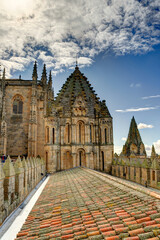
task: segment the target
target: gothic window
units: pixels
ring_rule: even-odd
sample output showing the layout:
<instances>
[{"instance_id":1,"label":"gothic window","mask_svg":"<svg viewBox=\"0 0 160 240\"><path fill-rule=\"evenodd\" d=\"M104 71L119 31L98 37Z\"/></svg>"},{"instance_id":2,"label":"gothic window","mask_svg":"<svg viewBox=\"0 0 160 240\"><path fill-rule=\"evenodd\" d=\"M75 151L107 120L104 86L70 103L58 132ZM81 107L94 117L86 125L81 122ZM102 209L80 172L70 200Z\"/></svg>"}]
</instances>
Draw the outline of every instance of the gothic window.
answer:
<instances>
[{"instance_id":1,"label":"gothic window","mask_svg":"<svg viewBox=\"0 0 160 240\"><path fill-rule=\"evenodd\" d=\"M99 128L99 142L102 143L102 139L101 128Z\"/></svg>"},{"instance_id":2,"label":"gothic window","mask_svg":"<svg viewBox=\"0 0 160 240\"><path fill-rule=\"evenodd\" d=\"M66 143L70 143L71 141L71 127L69 123L67 123L65 129L65 141Z\"/></svg>"},{"instance_id":3,"label":"gothic window","mask_svg":"<svg viewBox=\"0 0 160 240\"><path fill-rule=\"evenodd\" d=\"M105 127L104 131L105 143L106 145L107 143L107 129Z\"/></svg>"},{"instance_id":4,"label":"gothic window","mask_svg":"<svg viewBox=\"0 0 160 240\"><path fill-rule=\"evenodd\" d=\"M22 100L18 97L14 99L13 104L13 113L16 114L22 114L23 112L23 104Z\"/></svg>"},{"instance_id":5,"label":"gothic window","mask_svg":"<svg viewBox=\"0 0 160 240\"><path fill-rule=\"evenodd\" d=\"M79 143L83 142L82 141L82 123L80 121L79 126Z\"/></svg>"},{"instance_id":6,"label":"gothic window","mask_svg":"<svg viewBox=\"0 0 160 240\"><path fill-rule=\"evenodd\" d=\"M78 143L80 143L84 144L85 140L85 126L83 122L81 120L79 123L78 121L77 130L77 137Z\"/></svg>"},{"instance_id":7,"label":"gothic window","mask_svg":"<svg viewBox=\"0 0 160 240\"><path fill-rule=\"evenodd\" d=\"M53 127L52 132L52 143L55 144L55 129Z\"/></svg>"},{"instance_id":8,"label":"gothic window","mask_svg":"<svg viewBox=\"0 0 160 240\"><path fill-rule=\"evenodd\" d=\"M70 142L70 124L66 124L68 125L67 128L68 141L69 144Z\"/></svg>"},{"instance_id":9,"label":"gothic window","mask_svg":"<svg viewBox=\"0 0 160 240\"><path fill-rule=\"evenodd\" d=\"M93 123L91 123L90 126L90 141L92 144L94 140L93 139L93 133L94 135L93 127Z\"/></svg>"},{"instance_id":10,"label":"gothic window","mask_svg":"<svg viewBox=\"0 0 160 240\"><path fill-rule=\"evenodd\" d=\"M136 177L136 167L134 167L134 177Z\"/></svg>"},{"instance_id":11,"label":"gothic window","mask_svg":"<svg viewBox=\"0 0 160 240\"><path fill-rule=\"evenodd\" d=\"M102 156L102 171L104 171L104 152L103 151L101 152Z\"/></svg>"},{"instance_id":12,"label":"gothic window","mask_svg":"<svg viewBox=\"0 0 160 240\"><path fill-rule=\"evenodd\" d=\"M46 143L49 143L49 127L46 127Z\"/></svg>"},{"instance_id":13,"label":"gothic window","mask_svg":"<svg viewBox=\"0 0 160 240\"><path fill-rule=\"evenodd\" d=\"M152 180L155 181L155 171L152 171Z\"/></svg>"}]
</instances>

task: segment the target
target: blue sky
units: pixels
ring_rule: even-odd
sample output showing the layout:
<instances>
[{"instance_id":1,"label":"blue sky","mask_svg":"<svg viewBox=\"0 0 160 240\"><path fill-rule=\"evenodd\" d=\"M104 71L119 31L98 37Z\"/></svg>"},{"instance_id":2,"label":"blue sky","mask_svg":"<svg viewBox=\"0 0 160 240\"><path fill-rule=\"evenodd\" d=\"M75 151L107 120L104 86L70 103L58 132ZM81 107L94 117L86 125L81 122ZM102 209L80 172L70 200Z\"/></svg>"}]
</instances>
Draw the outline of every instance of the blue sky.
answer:
<instances>
[{"instance_id":1,"label":"blue sky","mask_svg":"<svg viewBox=\"0 0 160 240\"><path fill-rule=\"evenodd\" d=\"M13 4L8 0L0 0L1 4L0 11L0 42L1 46L0 53L0 59L2 67L6 67L7 76L12 78L17 77L21 74L23 79L31 79L33 63L36 59L38 62L39 78L41 77L42 66L45 62L49 70L52 70L54 90L56 94L66 79L74 69L77 54L80 69L85 75L93 86L101 100L105 99L108 107L113 118L115 151L120 152L127 136L131 118L134 115L140 130L143 141L149 154L152 143L154 143L157 151L160 154L160 64L160 0L154 0L150 1L144 0L91 0L93 1L85 0L58 0L60 1L47 0L43 3L39 0L15 0Z\"/></svg>"}]
</instances>

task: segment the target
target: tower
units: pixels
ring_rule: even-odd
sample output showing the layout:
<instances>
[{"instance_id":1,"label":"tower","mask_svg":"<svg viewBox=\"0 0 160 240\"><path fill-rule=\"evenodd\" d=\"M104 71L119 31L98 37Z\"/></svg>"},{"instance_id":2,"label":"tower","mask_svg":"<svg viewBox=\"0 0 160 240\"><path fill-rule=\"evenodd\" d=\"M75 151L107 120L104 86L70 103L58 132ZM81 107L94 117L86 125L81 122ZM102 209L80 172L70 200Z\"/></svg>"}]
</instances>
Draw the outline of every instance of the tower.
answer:
<instances>
[{"instance_id":1,"label":"tower","mask_svg":"<svg viewBox=\"0 0 160 240\"><path fill-rule=\"evenodd\" d=\"M143 143L138 129L137 124L135 120L134 116L133 116L131 121L129 130L128 137L124 146L123 145L122 155L130 157L129 156L132 154L137 156L138 157L146 157L146 153L144 144Z\"/></svg>"}]
</instances>

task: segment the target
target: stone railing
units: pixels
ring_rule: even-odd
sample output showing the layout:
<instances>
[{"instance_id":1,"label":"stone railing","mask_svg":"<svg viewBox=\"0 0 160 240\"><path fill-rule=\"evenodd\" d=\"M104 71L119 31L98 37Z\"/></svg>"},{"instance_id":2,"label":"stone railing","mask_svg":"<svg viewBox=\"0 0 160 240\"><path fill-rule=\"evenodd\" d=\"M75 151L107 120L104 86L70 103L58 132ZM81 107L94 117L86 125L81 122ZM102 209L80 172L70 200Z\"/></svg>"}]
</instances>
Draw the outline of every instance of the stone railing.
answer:
<instances>
[{"instance_id":1,"label":"stone railing","mask_svg":"<svg viewBox=\"0 0 160 240\"><path fill-rule=\"evenodd\" d=\"M146 186L154 187L155 188L160 189L160 159L158 158L150 159L152 158L144 158L144 159L129 157L131 158L123 157L118 157L113 159L112 166L112 175L115 176L129 180L143 185Z\"/></svg>"},{"instance_id":2,"label":"stone railing","mask_svg":"<svg viewBox=\"0 0 160 240\"><path fill-rule=\"evenodd\" d=\"M9 214L22 202L31 191L45 175L46 169L44 160L40 158L29 158L25 159L25 158L21 159L19 156L15 162L12 162L12 161L9 156L3 164L0 163L0 226L2 223Z\"/></svg>"}]
</instances>

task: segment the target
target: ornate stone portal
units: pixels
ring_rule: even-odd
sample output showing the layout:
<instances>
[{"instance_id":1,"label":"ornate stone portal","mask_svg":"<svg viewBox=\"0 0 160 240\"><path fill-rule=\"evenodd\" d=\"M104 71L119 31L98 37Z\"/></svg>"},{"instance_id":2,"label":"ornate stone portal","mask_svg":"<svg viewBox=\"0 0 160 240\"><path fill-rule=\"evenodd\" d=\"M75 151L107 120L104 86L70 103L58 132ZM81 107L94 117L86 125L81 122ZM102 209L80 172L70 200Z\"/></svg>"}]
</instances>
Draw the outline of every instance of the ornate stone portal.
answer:
<instances>
[{"instance_id":1,"label":"ornate stone portal","mask_svg":"<svg viewBox=\"0 0 160 240\"><path fill-rule=\"evenodd\" d=\"M108 172L110 171L113 154L113 136L112 119L104 100L100 101L88 80L80 71L77 64L74 71L66 81L59 93L55 99L52 87L52 77L50 73L48 82L45 64L43 70L41 80L38 81L36 62L33 70L32 80L12 79L5 79L5 73L1 82L1 94L2 98L1 111L1 135L0 148L1 154L10 155L14 157L18 155L26 155L35 157L38 155L46 159L46 167L48 172L53 172L79 166L83 166ZM5 136L3 133L5 130Z\"/></svg>"}]
</instances>

